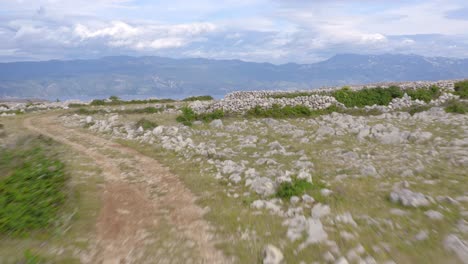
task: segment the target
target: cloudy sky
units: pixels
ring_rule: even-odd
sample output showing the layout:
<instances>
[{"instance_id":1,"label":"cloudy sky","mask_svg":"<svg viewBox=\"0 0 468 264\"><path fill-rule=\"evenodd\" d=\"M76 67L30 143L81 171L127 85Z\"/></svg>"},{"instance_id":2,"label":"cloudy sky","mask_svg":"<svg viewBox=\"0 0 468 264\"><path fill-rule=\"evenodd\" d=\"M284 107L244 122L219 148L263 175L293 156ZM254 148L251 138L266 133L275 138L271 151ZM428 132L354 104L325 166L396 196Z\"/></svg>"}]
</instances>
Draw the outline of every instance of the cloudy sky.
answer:
<instances>
[{"instance_id":1,"label":"cloudy sky","mask_svg":"<svg viewBox=\"0 0 468 264\"><path fill-rule=\"evenodd\" d=\"M293 62L306 63L319 61L340 53L378 54L383 53L409 53L429 56L468 57L468 1L464 0L264 0L174 0L167 1L151 0L0 0L0 61L98 58L113 55L131 55L136 56L153 55L175 57L197 57L279 63Z\"/></svg>"}]
</instances>

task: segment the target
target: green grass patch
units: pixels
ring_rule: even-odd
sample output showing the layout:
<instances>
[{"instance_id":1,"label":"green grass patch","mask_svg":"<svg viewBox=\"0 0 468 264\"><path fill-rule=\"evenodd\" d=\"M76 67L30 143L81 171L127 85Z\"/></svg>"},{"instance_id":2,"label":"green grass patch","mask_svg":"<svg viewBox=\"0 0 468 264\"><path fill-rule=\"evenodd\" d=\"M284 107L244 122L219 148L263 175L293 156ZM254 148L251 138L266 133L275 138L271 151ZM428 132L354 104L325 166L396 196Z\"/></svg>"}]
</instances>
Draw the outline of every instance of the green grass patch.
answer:
<instances>
[{"instance_id":1,"label":"green grass patch","mask_svg":"<svg viewBox=\"0 0 468 264\"><path fill-rule=\"evenodd\" d=\"M468 80L464 80L466 81L463 81L455 83L454 87L455 91L455 94L459 96L463 99L467 99L468 97Z\"/></svg>"},{"instance_id":2,"label":"green grass patch","mask_svg":"<svg viewBox=\"0 0 468 264\"><path fill-rule=\"evenodd\" d=\"M138 120L135 125L137 129L138 128L141 127L145 130L151 130L158 126L155 122L148 120L144 118L142 118Z\"/></svg>"},{"instance_id":3,"label":"green grass patch","mask_svg":"<svg viewBox=\"0 0 468 264\"><path fill-rule=\"evenodd\" d=\"M0 158L0 172L4 175L0 180L0 233L9 234L16 236L26 234L30 231L46 228L52 225L57 219L58 211L64 203L66 198L64 191L65 184L67 179L64 169L64 165L61 161L47 153L47 146L50 142L41 137L24 141L23 145L17 146L13 149L1 149L2 154Z\"/></svg>"},{"instance_id":4,"label":"green grass patch","mask_svg":"<svg viewBox=\"0 0 468 264\"><path fill-rule=\"evenodd\" d=\"M182 100L183 101L210 101L215 99L211 96L207 95L202 95L204 96L194 96L188 97Z\"/></svg>"},{"instance_id":5,"label":"green grass patch","mask_svg":"<svg viewBox=\"0 0 468 264\"><path fill-rule=\"evenodd\" d=\"M454 100L448 102L445 107L445 111L448 113L451 113L464 114L468 113L468 103L466 102L462 102Z\"/></svg>"}]
</instances>

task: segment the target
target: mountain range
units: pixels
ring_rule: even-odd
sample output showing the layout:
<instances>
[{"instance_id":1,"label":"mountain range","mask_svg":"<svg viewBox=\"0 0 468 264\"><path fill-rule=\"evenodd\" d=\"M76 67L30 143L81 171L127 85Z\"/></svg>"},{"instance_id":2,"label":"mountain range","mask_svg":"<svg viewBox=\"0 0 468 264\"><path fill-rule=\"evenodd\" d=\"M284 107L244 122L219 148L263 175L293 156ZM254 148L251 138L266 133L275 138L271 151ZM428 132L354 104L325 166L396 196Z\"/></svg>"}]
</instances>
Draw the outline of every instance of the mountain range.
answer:
<instances>
[{"instance_id":1,"label":"mountain range","mask_svg":"<svg viewBox=\"0 0 468 264\"><path fill-rule=\"evenodd\" d=\"M0 97L33 98L53 99L58 98L94 98L115 95L125 97L146 97L150 96L161 97L180 98L192 95L211 95L218 97L235 90L292 89L305 89L334 86L392 81L434 80L468 78L468 59L461 59L394 54L372 55L341 54L321 62L310 64L299 64L291 63L279 65L231 60L217 60L196 58L190 59L176 59L152 56L142 57L115 56L98 59L61 61L57 60L33 62L18 62L0 63Z\"/></svg>"}]
</instances>

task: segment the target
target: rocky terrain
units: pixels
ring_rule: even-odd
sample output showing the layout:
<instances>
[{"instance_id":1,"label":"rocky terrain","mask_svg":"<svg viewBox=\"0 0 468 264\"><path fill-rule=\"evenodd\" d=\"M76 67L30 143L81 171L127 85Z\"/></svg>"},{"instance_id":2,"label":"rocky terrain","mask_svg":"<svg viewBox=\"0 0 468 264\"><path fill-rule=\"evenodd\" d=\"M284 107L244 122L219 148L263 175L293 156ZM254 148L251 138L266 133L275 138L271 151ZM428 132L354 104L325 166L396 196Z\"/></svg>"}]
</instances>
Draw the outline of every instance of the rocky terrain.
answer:
<instances>
[{"instance_id":1,"label":"rocky terrain","mask_svg":"<svg viewBox=\"0 0 468 264\"><path fill-rule=\"evenodd\" d=\"M185 185L196 190L197 177L207 177L211 192L201 200L207 200L207 209L214 215L218 207L230 207L228 218L211 218L215 234L223 234L228 253L236 262L296 263L468 263L468 114L447 113L445 104L450 101L467 102L454 93L454 81L397 83L403 89L424 89L436 85L442 89L439 97L428 102L413 99L406 94L401 98L395 98L387 105L365 106L366 112L376 108L380 113L371 115L336 112L319 116L280 119L248 117L241 115L254 107L270 108L274 105L287 106L305 106L313 110L324 109L333 106L347 108L327 92L338 89L307 91L310 95L291 97L276 96L294 93L282 91L235 92L218 101L175 103L174 107L150 114L127 114L121 110L142 106L102 107L88 107L88 112L69 111L58 117L63 126L127 144L137 149L157 153L165 157L163 163L173 170L186 168ZM217 110L238 114L219 119L194 121L191 127L176 122L175 117L183 106L190 106L197 114L210 113ZM426 106L420 111L410 113L404 110L416 106ZM142 118L151 122L151 126L140 125ZM357 91L365 87L349 87ZM52 104L38 108L54 108ZM379 85L389 88L393 83Z\"/></svg>"}]
</instances>

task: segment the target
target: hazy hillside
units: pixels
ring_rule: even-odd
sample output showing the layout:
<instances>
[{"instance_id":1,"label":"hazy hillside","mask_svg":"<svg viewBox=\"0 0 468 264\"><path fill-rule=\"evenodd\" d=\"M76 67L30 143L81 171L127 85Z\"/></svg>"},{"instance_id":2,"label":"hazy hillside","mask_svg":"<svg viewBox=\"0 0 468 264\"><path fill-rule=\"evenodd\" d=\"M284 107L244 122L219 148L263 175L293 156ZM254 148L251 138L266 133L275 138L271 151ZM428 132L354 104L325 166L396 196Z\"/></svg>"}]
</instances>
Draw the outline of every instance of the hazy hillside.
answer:
<instances>
[{"instance_id":1,"label":"hazy hillside","mask_svg":"<svg viewBox=\"0 0 468 264\"><path fill-rule=\"evenodd\" d=\"M20 97L63 98L89 96L93 97L114 95L138 95L168 97L181 97L197 94L209 94L220 96L232 90L317 88L322 86L389 81L434 80L460 78L468 77L468 59L430 58L413 55L364 55L345 54L335 56L325 61L313 64L291 64L276 65L265 63L254 63L235 60L185 59L174 59L158 57L107 57L95 60L85 60L0 63L0 97Z\"/></svg>"}]
</instances>

